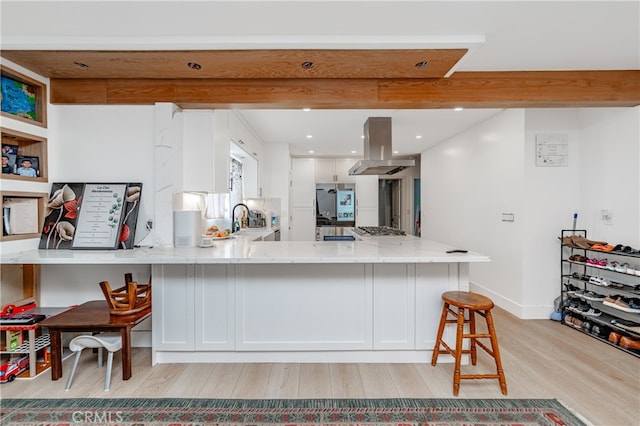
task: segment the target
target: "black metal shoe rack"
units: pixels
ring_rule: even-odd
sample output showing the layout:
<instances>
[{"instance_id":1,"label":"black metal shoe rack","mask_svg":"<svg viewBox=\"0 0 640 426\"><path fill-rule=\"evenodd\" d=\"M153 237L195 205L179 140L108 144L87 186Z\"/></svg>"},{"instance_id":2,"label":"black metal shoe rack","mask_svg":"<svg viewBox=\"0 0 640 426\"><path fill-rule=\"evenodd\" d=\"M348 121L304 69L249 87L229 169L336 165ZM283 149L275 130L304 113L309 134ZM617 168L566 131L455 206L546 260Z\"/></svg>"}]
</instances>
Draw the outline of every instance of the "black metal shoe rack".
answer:
<instances>
[{"instance_id":1,"label":"black metal shoe rack","mask_svg":"<svg viewBox=\"0 0 640 426\"><path fill-rule=\"evenodd\" d=\"M584 292L590 291L603 296L635 298L640 299L640 276L595 266L588 263L575 260L572 256L582 256L587 259L592 258L614 260L624 264L627 260L635 260L635 266L640 269L640 255L624 253L618 251L606 252L565 244L566 237L578 236L587 238L587 230L561 230L561 309L562 323L628 353L640 358L640 350L628 349L620 346L617 337L624 336L629 337L635 340L640 340L640 313L627 312L603 304L602 300L589 300L584 298ZM608 285L600 285L589 282L592 276L604 279ZM585 315L589 308L602 312L599 316Z\"/></svg>"}]
</instances>

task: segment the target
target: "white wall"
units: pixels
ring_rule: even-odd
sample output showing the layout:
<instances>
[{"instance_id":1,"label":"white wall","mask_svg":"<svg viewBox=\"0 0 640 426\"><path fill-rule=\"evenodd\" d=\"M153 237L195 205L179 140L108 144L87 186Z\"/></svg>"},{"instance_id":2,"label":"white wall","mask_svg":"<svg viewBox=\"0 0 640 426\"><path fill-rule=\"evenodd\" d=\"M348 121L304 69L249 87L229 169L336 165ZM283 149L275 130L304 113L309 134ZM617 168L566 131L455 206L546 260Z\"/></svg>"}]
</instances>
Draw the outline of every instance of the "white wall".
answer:
<instances>
[{"instance_id":1,"label":"white wall","mask_svg":"<svg viewBox=\"0 0 640 426\"><path fill-rule=\"evenodd\" d=\"M634 108L597 108L580 110L579 118L581 126L580 141L580 191L579 226L588 230L588 236L597 239L602 239L613 244L623 244L640 248L640 107ZM607 224L602 219L601 209L609 209L612 215L612 224Z\"/></svg>"},{"instance_id":2,"label":"white wall","mask_svg":"<svg viewBox=\"0 0 640 426\"><path fill-rule=\"evenodd\" d=\"M49 182L143 182L143 189L138 219L140 224L153 217L154 195L153 149L154 139L154 106L64 106L52 105L49 109Z\"/></svg>"},{"instance_id":3,"label":"white wall","mask_svg":"<svg viewBox=\"0 0 640 426\"><path fill-rule=\"evenodd\" d=\"M488 295L499 305L522 318L546 318L553 309L553 299L560 293L559 236L561 229L571 229L574 210L579 213L578 228L587 229L590 235L611 242L640 247L640 107L612 109L554 109L508 110L423 153L422 158L422 179L423 237L439 240L489 255L492 261L487 264L471 265L472 289ZM569 162L567 167L535 167L535 138L538 133L559 133L567 135L569 146ZM600 218L602 208L611 209L614 223L607 225ZM515 222L501 222L501 213L515 213Z\"/></svg>"},{"instance_id":4,"label":"white wall","mask_svg":"<svg viewBox=\"0 0 640 426\"><path fill-rule=\"evenodd\" d=\"M136 236L136 244L144 234L146 219L154 217L154 196L155 192L154 171L154 106L62 106L50 105L49 112L49 187L55 182L143 182ZM63 306L103 298L99 285L100 281L109 280L113 287L124 282L123 273L134 272L134 278L146 283L150 273L150 267L126 266L113 267L96 265L79 268L79 273L69 275L68 268L52 265L42 265L41 302L43 306ZM38 242L34 239L35 249Z\"/></svg>"},{"instance_id":5,"label":"white wall","mask_svg":"<svg viewBox=\"0 0 640 426\"><path fill-rule=\"evenodd\" d=\"M490 256L491 264L471 264L470 272L473 283L485 293L494 296L500 295L505 304L517 305L522 299L523 220L522 215L524 176L523 168L525 111L520 109L505 111L461 134L422 153L421 159L422 211L422 238L432 239ZM502 222L502 213L515 213L516 222Z\"/></svg>"},{"instance_id":6,"label":"white wall","mask_svg":"<svg viewBox=\"0 0 640 426\"><path fill-rule=\"evenodd\" d=\"M552 310L549 305L560 293L560 280L559 237L562 229L572 229L573 215L578 210L580 181L579 176L580 172L579 109L527 109L525 115L525 153L524 160L525 180L523 204L523 273L522 277L523 297L518 315L525 318L546 318ZM568 167L536 167L536 136L540 134L565 134L569 144Z\"/></svg>"}]
</instances>

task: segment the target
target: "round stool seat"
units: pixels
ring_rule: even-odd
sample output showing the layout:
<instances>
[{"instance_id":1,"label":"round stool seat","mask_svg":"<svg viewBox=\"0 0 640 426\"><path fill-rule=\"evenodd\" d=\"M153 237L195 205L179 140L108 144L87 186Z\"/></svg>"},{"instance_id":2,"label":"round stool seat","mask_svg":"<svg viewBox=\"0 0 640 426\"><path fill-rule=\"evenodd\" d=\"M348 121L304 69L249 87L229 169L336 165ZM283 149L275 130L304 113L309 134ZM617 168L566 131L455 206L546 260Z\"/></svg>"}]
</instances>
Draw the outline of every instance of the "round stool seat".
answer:
<instances>
[{"instance_id":1,"label":"round stool seat","mask_svg":"<svg viewBox=\"0 0 640 426\"><path fill-rule=\"evenodd\" d=\"M450 291L442 294L442 298L445 303L461 308L473 310L491 310L494 306L493 300L483 295L471 292L455 291Z\"/></svg>"}]
</instances>

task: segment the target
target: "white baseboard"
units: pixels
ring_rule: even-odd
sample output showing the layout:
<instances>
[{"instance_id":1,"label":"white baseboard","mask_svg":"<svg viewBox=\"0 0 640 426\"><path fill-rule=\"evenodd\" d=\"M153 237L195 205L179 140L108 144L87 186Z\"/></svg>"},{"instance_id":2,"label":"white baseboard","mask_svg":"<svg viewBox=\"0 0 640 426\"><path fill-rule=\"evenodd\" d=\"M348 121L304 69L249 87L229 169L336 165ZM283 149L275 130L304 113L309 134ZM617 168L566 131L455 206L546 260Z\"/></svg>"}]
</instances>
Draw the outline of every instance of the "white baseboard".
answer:
<instances>
[{"instance_id":1,"label":"white baseboard","mask_svg":"<svg viewBox=\"0 0 640 426\"><path fill-rule=\"evenodd\" d=\"M520 319L548 319L554 310L553 304L541 306L524 306L500 295L474 282L470 282L470 290L478 293L483 294L492 299L495 305L511 313Z\"/></svg>"}]
</instances>

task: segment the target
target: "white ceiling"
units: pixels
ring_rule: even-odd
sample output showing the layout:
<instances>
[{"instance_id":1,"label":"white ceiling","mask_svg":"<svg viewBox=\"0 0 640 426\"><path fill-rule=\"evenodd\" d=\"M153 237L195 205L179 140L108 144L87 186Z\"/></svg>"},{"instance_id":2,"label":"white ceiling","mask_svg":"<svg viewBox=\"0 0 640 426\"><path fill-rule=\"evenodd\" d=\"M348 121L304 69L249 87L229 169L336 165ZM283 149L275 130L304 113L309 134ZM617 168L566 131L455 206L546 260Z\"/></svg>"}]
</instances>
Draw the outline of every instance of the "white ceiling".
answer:
<instances>
[{"instance_id":1,"label":"white ceiling","mask_svg":"<svg viewBox=\"0 0 640 426\"><path fill-rule=\"evenodd\" d=\"M482 0L416 1L259 0L207 1L110 1L2 0L0 4L2 49L66 49L118 50L301 48L410 48L465 47L470 51L456 67L456 71L601 70L640 69L640 0L566 1L535 0L531 1ZM368 116L392 116L394 148L405 154L417 153L488 118L499 110L468 110L457 112L445 110L406 110L276 111L244 110L241 115L265 143L290 143L293 155L306 155L311 148L319 155L344 156L362 150L361 129Z\"/></svg>"}]
</instances>

